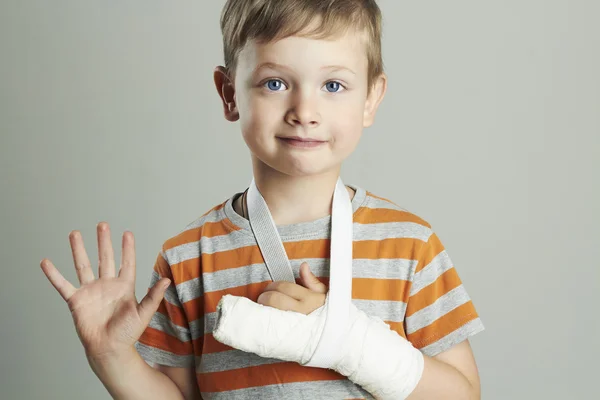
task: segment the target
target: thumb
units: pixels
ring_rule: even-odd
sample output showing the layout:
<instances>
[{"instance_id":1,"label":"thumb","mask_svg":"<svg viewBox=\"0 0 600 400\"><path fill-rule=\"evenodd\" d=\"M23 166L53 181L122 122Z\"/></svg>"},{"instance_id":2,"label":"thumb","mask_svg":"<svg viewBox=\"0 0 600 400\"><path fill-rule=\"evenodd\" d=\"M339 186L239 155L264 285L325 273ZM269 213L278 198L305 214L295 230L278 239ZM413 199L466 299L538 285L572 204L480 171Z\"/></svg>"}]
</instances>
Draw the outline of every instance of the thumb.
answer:
<instances>
[{"instance_id":1,"label":"thumb","mask_svg":"<svg viewBox=\"0 0 600 400\"><path fill-rule=\"evenodd\" d=\"M300 267L300 276L303 286L313 291L324 294L327 293L327 289L326 285L321 282L312 272L307 262L303 262Z\"/></svg>"},{"instance_id":2,"label":"thumb","mask_svg":"<svg viewBox=\"0 0 600 400\"><path fill-rule=\"evenodd\" d=\"M170 284L170 280L166 278L157 282L148 292L141 301L138 306L138 311L140 318L145 327L149 324L152 317L158 308L161 302L164 297L164 293Z\"/></svg>"}]
</instances>

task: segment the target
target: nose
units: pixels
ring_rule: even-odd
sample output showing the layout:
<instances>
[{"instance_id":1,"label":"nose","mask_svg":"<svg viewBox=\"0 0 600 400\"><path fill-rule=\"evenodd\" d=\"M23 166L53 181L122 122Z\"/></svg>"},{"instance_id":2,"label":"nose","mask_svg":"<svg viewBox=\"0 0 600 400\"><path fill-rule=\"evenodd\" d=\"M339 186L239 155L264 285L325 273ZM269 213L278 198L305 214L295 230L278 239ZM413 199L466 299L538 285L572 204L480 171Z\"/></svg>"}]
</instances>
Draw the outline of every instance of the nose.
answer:
<instances>
[{"instance_id":1,"label":"nose","mask_svg":"<svg viewBox=\"0 0 600 400\"><path fill-rule=\"evenodd\" d=\"M312 128L319 126L321 121L321 117L318 109L317 102L313 95L306 93L299 93L292 97L292 102L285 118L287 123L295 127Z\"/></svg>"}]
</instances>

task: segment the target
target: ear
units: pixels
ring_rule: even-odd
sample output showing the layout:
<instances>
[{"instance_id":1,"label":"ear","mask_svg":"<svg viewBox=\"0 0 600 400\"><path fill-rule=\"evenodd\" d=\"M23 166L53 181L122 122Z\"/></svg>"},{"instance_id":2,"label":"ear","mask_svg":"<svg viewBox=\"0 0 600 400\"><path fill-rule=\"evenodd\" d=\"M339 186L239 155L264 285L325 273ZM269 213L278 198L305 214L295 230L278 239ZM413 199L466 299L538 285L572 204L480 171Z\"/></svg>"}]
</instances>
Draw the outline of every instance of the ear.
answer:
<instances>
[{"instance_id":1,"label":"ear","mask_svg":"<svg viewBox=\"0 0 600 400\"><path fill-rule=\"evenodd\" d=\"M387 89L387 76L384 74L382 74L376 78L372 84L371 89L367 98L365 105L363 124L365 128L370 126L374 123L376 112L384 97Z\"/></svg>"},{"instance_id":2,"label":"ear","mask_svg":"<svg viewBox=\"0 0 600 400\"><path fill-rule=\"evenodd\" d=\"M221 66L214 69L214 80L215 86L220 97L224 108L224 115L227 120L233 122L239 120L239 114L235 100L235 90L233 82L226 68Z\"/></svg>"}]
</instances>

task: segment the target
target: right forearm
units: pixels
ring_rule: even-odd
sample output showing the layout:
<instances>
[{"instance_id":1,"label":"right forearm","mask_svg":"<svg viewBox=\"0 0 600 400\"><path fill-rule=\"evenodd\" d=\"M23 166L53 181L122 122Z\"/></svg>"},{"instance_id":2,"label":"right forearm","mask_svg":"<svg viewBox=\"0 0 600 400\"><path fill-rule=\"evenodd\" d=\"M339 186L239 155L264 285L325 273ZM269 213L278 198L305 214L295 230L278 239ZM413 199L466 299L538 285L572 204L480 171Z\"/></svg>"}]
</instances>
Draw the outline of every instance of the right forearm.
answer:
<instances>
[{"instance_id":1,"label":"right forearm","mask_svg":"<svg viewBox=\"0 0 600 400\"><path fill-rule=\"evenodd\" d=\"M171 379L164 374L148 365L141 357L133 347L129 352L118 357L88 358L91 368L101 381L109 392L113 399L120 400L135 400L139 399L150 400L155 399L184 400L182 393Z\"/></svg>"}]
</instances>

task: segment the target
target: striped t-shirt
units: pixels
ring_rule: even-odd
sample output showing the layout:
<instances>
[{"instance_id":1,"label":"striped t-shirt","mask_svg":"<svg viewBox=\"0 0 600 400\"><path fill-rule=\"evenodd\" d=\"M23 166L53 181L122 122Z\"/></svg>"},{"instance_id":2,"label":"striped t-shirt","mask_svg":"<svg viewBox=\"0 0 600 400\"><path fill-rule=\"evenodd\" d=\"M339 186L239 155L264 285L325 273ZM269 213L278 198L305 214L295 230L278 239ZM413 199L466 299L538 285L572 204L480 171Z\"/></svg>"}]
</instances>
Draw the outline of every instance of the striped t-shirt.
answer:
<instances>
[{"instance_id":1,"label":"striped t-shirt","mask_svg":"<svg viewBox=\"0 0 600 400\"><path fill-rule=\"evenodd\" d=\"M307 367L295 363L263 358L231 348L216 341L212 336L218 301L226 294L246 297L254 301L271 281L248 221L232 209L236 194L191 223L181 232L164 243L155 263L151 285L164 276L172 281L158 310L136 345L139 353L148 362L171 366L195 368L198 385L204 399L373 399L370 394L341 375L331 370ZM444 247L427 222L389 201L350 184L356 192L353 198L353 258L352 301L358 309L384 320L397 332L428 356L433 356L485 329ZM306 261L315 275L328 286L331 216L311 222L277 226L297 280L301 263Z\"/></svg>"}]
</instances>

